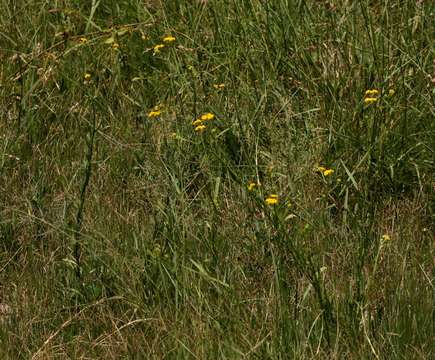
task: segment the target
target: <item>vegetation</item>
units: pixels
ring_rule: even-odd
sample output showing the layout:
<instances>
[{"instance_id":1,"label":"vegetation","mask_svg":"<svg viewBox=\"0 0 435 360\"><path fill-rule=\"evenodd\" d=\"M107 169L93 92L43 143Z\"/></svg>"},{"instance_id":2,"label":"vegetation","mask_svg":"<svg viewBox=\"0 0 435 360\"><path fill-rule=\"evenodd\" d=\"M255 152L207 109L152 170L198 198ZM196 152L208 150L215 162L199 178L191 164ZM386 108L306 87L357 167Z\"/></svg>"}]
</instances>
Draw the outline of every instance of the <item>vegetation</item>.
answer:
<instances>
[{"instance_id":1,"label":"vegetation","mask_svg":"<svg viewBox=\"0 0 435 360\"><path fill-rule=\"evenodd\" d=\"M200 0L194 1L93 0L89 1L46 0L0 2L0 359L104 358L173 359L429 359L434 357L434 163L435 133L434 110L433 3L429 1Z\"/></svg>"}]
</instances>

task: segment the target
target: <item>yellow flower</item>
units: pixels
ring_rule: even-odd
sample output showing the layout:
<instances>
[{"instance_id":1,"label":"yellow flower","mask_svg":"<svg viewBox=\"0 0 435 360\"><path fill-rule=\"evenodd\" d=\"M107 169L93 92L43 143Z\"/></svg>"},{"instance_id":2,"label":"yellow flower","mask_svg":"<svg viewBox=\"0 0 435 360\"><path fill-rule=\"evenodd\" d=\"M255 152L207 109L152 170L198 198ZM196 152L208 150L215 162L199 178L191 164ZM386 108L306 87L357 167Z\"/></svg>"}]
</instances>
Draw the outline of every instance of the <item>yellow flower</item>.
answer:
<instances>
[{"instance_id":1,"label":"yellow flower","mask_svg":"<svg viewBox=\"0 0 435 360\"><path fill-rule=\"evenodd\" d=\"M114 51L115 49L115 51L119 49L119 44L115 42L111 45L111 46Z\"/></svg>"},{"instance_id":2,"label":"yellow flower","mask_svg":"<svg viewBox=\"0 0 435 360\"><path fill-rule=\"evenodd\" d=\"M379 91L375 89L368 89L367 91L366 89L365 96L372 97L377 96L379 93Z\"/></svg>"},{"instance_id":3,"label":"yellow flower","mask_svg":"<svg viewBox=\"0 0 435 360\"><path fill-rule=\"evenodd\" d=\"M194 126L197 126L202 124L203 120L199 119L196 119L196 120L192 122L193 127Z\"/></svg>"},{"instance_id":4,"label":"yellow flower","mask_svg":"<svg viewBox=\"0 0 435 360\"><path fill-rule=\"evenodd\" d=\"M86 37L80 37L79 39L79 43L82 44L86 44L88 41Z\"/></svg>"},{"instance_id":5,"label":"yellow flower","mask_svg":"<svg viewBox=\"0 0 435 360\"><path fill-rule=\"evenodd\" d=\"M225 85L224 83L219 83L221 84L215 84L212 86L216 89L222 89L226 86Z\"/></svg>"},{"instance_id":6,"label":"yellow flower","mask_svg":"<svg viewBox=\"0 0 435 360\"><path fill-rule=\"evenodd\" d=\"M204 125L199 125L195 127L194 130L196 132L203 132L206 128L206 126Z\"/></svg>"},{"instance_id":7,"label":"yellow flower","mask_svg":"<svg viewBox=\"0 0 435 360\"><path fill-rule=\"evenodd\" d=\"M269 194L265 200L265 203L270 206L276 205L278 203L279 199L278 195L274 194Z\"/></svg>"},{"instance_id":8,"label":"yellow flower","mask_svg":"<svg viewBox=\"0 0 435 360\"><path fill-rule=\"evenodd\" d=\"M172 36L168 36L163 38L163 42L167 43L171 43L175 41L176 39L176 38Z\"/></svg>"},{"instance_id":9,"label":"yellow flower","mask_svg":"<svg viewBox=\"0 0 435 360\"><path fill-rule=\"evenodd\" d=\"M152 110L154 111L150 111L148 114L148 117L152 118L157 117L161 115L161 110Z\"/></svg>"},{"instance_id":10,"label":"yellow flower","mask_svg":"<svg viewBox=\"0 0 435 360\"><path fill-rule=\"evenodd\" d=\"M206 113L202 115L201 114L200 119L203 121L210 120L214 119L215 115L211 113Z\"/></svg>"},{"instance_id":11,"label":"yellow flower","mask_svg":"<svg viewBox=\"0 0 435 360\"><path fill-rule=\"evenodd\" d=\"M84 76L84 80L86 81L90 81L92 76L90 73L85 73Z\"/></svg>"},{"instance_id":12,"label":"yellow flower","mask_svg":"<svg viewBox=\"0 0 435 360\"><path fill-rule=\"evenodd\" d=\"M155 45L153 48L154 52L152 53L156 54L159 53L161 49L165 47L165 45L163 44L157 44L159 45Z\"/></svg>"},{"instance_id":13,"label":"yellow flower","mask_svg":"<svg viewBox=\"0 0 435 360\"><path fill-rule=\"evenodd\" d=\"M391 237L387 234L383 234L385 235L382 235L381 240L383 242L387 242L391 241Z\"/></svg>"},{"instance_id":14,"label":"yellow flower","mask_svg":"<svg viewBox=\"0 0 435 360\"><path fill-rule=\"evenodd\" d=\"M327 170L326 168L322 166L318 166L317 168L317 172L318 171L322 173Z\"/></svg>"},{"instance_id":15,"label":"yellow flower","mask_svg":"<svg viewBox=\"0 0 435 360\"><path fill-rule=\"evenodd\" d=\"M257 183L250 181L247 185L247 187L248 191L253 191L258 185Z\"/></svg>"},{"instance_id":16,"label":"yellow flower","mask_svg":"<svg viewBox=\"0 0 435 360\"><path fill-rule=\"evenodd\" d=\"M325 177L331 175L335 172L333 169L329 169L325 167L321 166L317 166L316 170L324 175Z\"/></svg>"},{"instance_id":17,"label":"yellow flower","mask_svg":"<svg viewBox=\"0 0 435 360\"><path fill-rule=\"evenodd\" d=\"M378 100L377 98L369 97L368 97L364 99L365 104L371 104L377 102Z\"/></svg>"}]
</instances>

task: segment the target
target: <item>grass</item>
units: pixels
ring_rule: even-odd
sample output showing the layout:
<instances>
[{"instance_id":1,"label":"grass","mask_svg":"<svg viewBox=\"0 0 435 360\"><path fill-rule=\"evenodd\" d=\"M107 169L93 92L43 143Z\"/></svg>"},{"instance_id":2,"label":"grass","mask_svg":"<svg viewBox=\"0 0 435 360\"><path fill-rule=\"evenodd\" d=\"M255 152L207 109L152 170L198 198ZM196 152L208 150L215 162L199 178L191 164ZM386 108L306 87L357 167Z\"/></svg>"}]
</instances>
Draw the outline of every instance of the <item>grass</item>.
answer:
<instances>
[{"instance_id":1,"label":"grass","mask_svg":"<svg viewBox=\"0 0 435 360\"><path fill-rule=\"evenodd\" d=\"M13 2L0 0L0 357L4 359L98 358L251 359L431 359L434 355L434 152L435 144L434 107L433 6L430 1L229 1L41 1ZM215 118L191 123L210 112ZM277 201L265 200L276 194Z\"/></svg>"}]
</instances>

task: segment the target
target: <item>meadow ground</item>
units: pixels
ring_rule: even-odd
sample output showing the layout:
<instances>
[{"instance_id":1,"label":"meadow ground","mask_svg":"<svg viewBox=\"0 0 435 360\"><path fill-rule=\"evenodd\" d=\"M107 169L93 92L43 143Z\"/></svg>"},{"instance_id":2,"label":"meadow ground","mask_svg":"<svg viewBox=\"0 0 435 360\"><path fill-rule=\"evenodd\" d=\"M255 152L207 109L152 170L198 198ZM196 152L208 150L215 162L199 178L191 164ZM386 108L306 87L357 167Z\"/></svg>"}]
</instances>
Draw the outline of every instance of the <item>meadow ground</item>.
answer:
<instances>
[{"instance_id":1,"label":"meadow ground","mask_svg":"<svg viewBox=\"0 0 435 360\"><path fill-rule=\"evenodd\" d=\"M0 0L0 359L429 359L434 357L434 278L435 134L433 94L435 81L434 42L434 4L430 1L205 0L201 1L123 0L38 0L20 1Z\"/></svg>"}]
</instances>

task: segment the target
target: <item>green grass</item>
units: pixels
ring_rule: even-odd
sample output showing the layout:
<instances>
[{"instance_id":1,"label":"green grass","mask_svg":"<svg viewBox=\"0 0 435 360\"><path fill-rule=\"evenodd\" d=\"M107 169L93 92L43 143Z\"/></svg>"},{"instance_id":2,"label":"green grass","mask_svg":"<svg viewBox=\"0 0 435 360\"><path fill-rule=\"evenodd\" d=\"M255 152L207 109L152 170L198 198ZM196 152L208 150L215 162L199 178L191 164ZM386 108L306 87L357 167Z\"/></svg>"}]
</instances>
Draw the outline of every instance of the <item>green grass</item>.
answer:
<instances>
[{"instance_id":1,"label":"green grass","mask_svg":"<svg viewBox=\"0 0 435 360\"><path fill-rule=\"evenodd\" d=\"M429 359L434 357L434 247L435 165L433 5L430 1L305 1L289 0L151 1L128 0L76 1L56 0L0 1L0 327L0 358L5 359L97 358L114 359ZM215 115L203 132L196 132L191 122L208 112ZM378 89L375 103L365 103L367 89ZM171 35L177 39L156 52L154 47ZM280 196L277 204L269 205L264 201L271 193ZM319 165L335 171L325 177L318 169ZM158 105L160 116L148 116ZM260 184L249 191L249 182Z\"/></svg>"}]
</instances>

